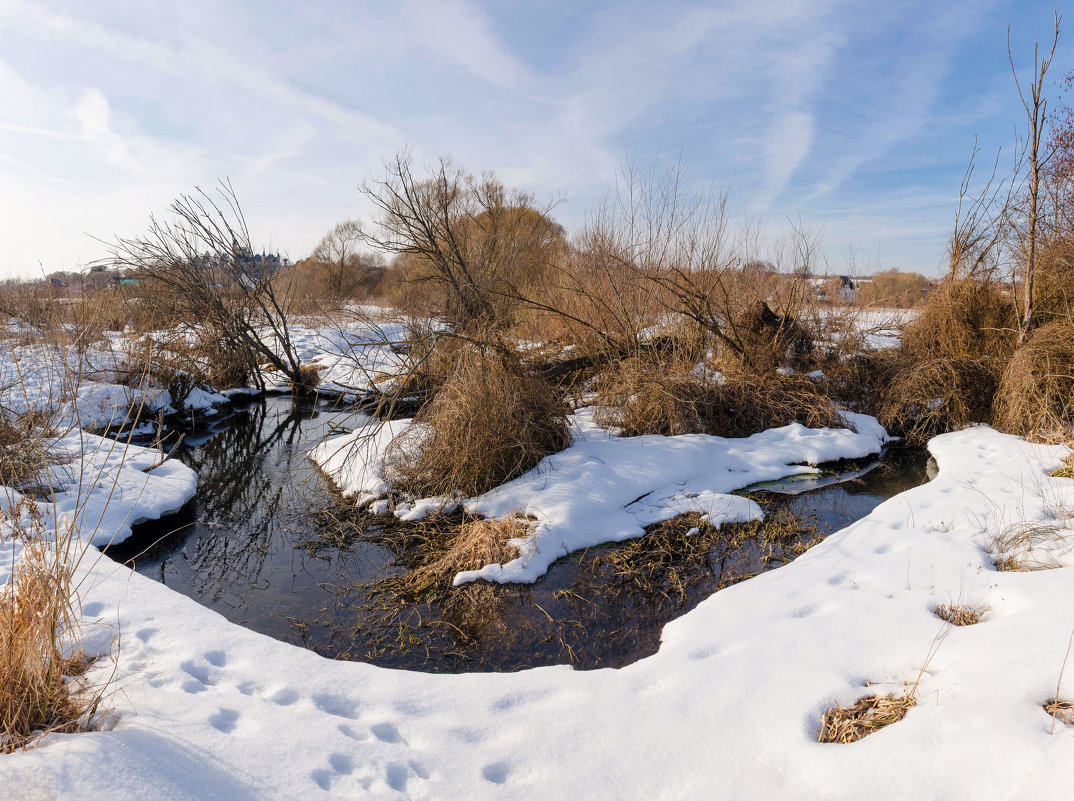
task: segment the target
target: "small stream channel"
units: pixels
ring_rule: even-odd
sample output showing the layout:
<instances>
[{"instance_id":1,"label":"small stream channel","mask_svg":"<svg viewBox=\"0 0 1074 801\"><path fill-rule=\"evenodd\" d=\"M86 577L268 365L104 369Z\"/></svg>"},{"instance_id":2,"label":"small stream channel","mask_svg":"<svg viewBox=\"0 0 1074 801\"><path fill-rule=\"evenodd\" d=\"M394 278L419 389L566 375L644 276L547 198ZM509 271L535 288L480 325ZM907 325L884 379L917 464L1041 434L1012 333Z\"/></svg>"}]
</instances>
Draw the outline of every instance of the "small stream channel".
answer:
<instances>
[{"instance_id":1,"label":"small stream channel","mask_svg":"<svg viewBox=\"0 0 1074 801\"><path fill-rule=\"evenodd\" d=\"M451 602L395 606L370 590L369 582L397 572L392 552L355 537L339 547L308 547L322 532L319 511L344 516L348 508L307 456L312 447L326 437L358 427L369 420L363 413L334 409L329 402L294 402L290 397L275 397L240 408L215 422L210 432L183 441L174 454L198 473L199 495L177 514L136 526L132 538L105 553L246 627L331 657L432 672L507 671L549 664L572 664L577 668L620 667L657 651L662 625L685 613L723 586L761 568L752 557L713 550L676 576L673 589L666 581L636 581L614 566L614 554L629 543L611 544L564 557L535 585L471 585L453 593ZM920 451L892 451L876 466L856 478L813 488L837 480L776 482L750 494L771 514L783 511L810 521L809 538L829 534L864 516L889 497L926 481L926 455Z\"/></svg>"}]
</instances>

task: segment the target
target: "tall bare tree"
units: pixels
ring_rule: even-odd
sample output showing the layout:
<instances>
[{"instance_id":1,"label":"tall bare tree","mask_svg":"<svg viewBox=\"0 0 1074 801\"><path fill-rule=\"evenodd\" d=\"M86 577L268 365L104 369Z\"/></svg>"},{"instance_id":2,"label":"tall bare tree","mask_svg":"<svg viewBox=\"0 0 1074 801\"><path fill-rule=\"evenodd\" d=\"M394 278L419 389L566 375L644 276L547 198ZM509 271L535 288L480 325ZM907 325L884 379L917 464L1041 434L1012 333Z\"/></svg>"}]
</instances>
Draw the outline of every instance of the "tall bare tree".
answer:
<instances>
[{"instance_id":1,"label":"tall bare tree","mask_svg":"<svg viewBox=\"0 0 1074 801\"><path fill-rule=\"evenodd\" d=\"M1008 29L1008 55L1020 99L1026 114L1027 127L1026 150L1028 162L1028 178L1029 182L1023 246L1025 257L1023 288L1022 318L1016 346L1022 346L1034 323L1034 285L1037 269L1037 231L1040 212L1040 183L1041 171L1048 160L1049 154L1041 152L1044 139L1044 129L1047 116L1047 100L1043 95L1044 80L1053 60L1060 32L1060 16L1055 12L1053 42L1046 58L1039 53L1039 45L1035 45L1033 77L1025 89L1015 66L1010 44L1010 33Z\"/></svg>"}]
</instances>

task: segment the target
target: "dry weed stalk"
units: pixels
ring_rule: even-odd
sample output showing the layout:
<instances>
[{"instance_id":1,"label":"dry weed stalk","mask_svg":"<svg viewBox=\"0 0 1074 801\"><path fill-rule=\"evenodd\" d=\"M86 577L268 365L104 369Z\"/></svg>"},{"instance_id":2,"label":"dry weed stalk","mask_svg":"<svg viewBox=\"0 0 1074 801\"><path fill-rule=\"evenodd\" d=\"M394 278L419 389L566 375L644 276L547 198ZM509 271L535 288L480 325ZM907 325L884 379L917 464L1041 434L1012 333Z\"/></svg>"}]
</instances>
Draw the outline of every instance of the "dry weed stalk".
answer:
<instances>
[{"instance_id":1,"label":"dry weed stalk","mask_svg":"<svg viewBox=\"0 0 1074 801\"><path fill-rule=\"evenodd\" d=\"M1067 520L1062 519L1063 513L1059 511L1053 519L1033 521L1019 521L1005 527L992 538L987 547L997 571L1028 571L1054 569L1063 565L1055 555L1056 548L1064 552L1069 549L1074 533Z\"/></svg>"},{"instance_id":2,"label":"dry weed stalk","mask_svg":"<svg viewBox=\"0 0 1074 801\"><path fill-rule=\"evenodd\" d=\"M1057 680L1055 697L1044 705L1044 709L1052 716L1052 722L1049 734L1054 734L1055 721L1057 717L1067 725L1074 725L1074 703L1059 699L1061 682L1074 641L1074 628L1072 628L1067 647Z\"/></svg>"}]
</instances>

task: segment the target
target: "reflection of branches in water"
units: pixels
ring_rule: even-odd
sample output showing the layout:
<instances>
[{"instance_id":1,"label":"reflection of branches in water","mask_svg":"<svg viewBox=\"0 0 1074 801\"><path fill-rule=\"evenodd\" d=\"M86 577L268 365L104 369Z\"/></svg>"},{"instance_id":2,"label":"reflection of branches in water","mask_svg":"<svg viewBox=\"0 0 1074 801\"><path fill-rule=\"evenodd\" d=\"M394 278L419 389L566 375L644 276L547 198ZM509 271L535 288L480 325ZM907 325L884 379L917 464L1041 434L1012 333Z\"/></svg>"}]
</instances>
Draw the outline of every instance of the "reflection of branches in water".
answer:
<instances>
[{"instance_id":1,"label":"reflection of branches in water","mask_svg":"<svg viewBox=\"0 0 1074 801\"><path fill-rule=\"evenodd\" d=\"M274 558L283 551L290 562L295 527L301 531L310 524L300 519L328 497L309 464L307 450L321 437L323 426L310 423L320 416L315 405L271 398L267 403L256 403L228 420L229 426L198 447L181 447L179 457L198 474L197 523L146 553L147 559L160 562L162 580L168 558L181 550L189 561L183 573L195 595L213 604L238 585L249 587L266 584L279 560Z\"/></svg>"}]
</instances>

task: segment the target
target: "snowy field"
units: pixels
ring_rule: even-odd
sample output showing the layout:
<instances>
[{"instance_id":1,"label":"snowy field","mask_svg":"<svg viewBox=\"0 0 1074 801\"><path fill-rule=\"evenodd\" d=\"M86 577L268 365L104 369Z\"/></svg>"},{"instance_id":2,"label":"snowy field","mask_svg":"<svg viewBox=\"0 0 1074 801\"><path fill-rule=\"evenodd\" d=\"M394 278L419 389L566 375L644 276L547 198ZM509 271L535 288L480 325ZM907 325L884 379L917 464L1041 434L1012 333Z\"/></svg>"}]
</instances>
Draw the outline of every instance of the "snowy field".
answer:
<instances>
[{"instance_id":1,"label":"snowy field","mask_svg":"<svg viewBox=\"0 0 1074 801\"><path fill-rule=\"evenodd\" d=\"M625 668L578 672L565 665L507 674L430 675L329 660L248 630L89 549L79 568L88 648L105 653L118 635L118 666L101 659L90 676L104 681L116 670L111 712L100 732L47 736L37 748L0 757L0 798L7 799L635 799L874 799L1067 797L1074 775L1074 729L1053 722L1040 706L1055 695L1074 616L1066 613L1074 587L1074 518L1074 480L1049 476L1069 452L1064 447L1033 445L983 426L938 437L929 445L939 470L933 481L893 498L786 566L723 590L664 628L660 652ZM747 484L809 469L800 464L875 452L886 435L871 418L853 418L857 432L784 427L740 440L698 436L616 439L581 416L575 420L575 444L515 481L464 504L484 514L526 510L538 519L516 562L485 568L483 577L533 581L556 556L589 543L638 535L643 524L689 508L732 520L758 512L731 491ZM76 431L65 437L67 492L89 500L94 543L126 535L132 522L166 513L196 492L190 471L142 448L120 459L105 441ZM817 743L820 716L831 705L916 684L918 703L903 720L849 746ZM371 460L346 461L343 439L325 445L318 456L346 489L371 498L380 488ZM1052 533L1032 554L988 553L995 540L1027 520ZM935 605L959 601L984 609L982 624L951 629L932 613ZM354 387L357 371L311 343L310 356L339 371L338 386ZM1061 567L1025 572L998 572L992 558L1011 556ZM16 553L9 541L0 547L0 582L8 577ZM79 506L61 494L55 513L61 522ZM1059 696L1074 697L1074 666L1063 678ZM389 363L395 354L381 340L370 357Z\"/></svg>"}]
</instances>

